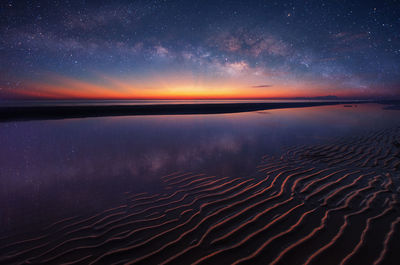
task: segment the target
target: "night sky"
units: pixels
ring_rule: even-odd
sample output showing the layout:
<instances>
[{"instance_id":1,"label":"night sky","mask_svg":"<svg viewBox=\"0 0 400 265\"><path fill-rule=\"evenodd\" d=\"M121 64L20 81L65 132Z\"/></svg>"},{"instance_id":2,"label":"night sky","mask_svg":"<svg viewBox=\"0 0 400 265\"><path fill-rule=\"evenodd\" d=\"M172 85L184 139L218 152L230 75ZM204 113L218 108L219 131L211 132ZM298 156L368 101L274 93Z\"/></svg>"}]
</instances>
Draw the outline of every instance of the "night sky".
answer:
<instances>
[{"instance_id":1,"label":"night sky","mask_svg":"<svg viewBox=\"0 0 400 265\"><path fill-rule=\"evenodd\" d=\"M33 98L96 98L100 99L185 98L251 98L306 97L333 95L340 97L363 98L400 96L400 1L206 1L174 0L152 1L12 1L2 0L1 4L0 23L0 99Z\"/></svg>"}]
</instances>

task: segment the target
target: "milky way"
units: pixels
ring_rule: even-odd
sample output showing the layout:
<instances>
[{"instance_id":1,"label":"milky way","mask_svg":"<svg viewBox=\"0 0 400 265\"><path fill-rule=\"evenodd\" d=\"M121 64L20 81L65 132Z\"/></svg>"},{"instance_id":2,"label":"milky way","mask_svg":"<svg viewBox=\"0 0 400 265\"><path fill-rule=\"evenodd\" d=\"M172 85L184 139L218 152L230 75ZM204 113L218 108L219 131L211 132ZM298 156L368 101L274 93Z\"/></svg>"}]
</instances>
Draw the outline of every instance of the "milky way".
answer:
<instances>
[{"instance_id":1,"label":"milky way","mask_svg":"<svg viewBox=\"0 0 400 265\"><path fill-rule=\"evenodd\" d=\"M391 97L400 95L400 1L167 1L98 1L1 1L0 33L0 98L206 98L261 98L335 95L341 97Z\"/></svg>"}]
</instances>

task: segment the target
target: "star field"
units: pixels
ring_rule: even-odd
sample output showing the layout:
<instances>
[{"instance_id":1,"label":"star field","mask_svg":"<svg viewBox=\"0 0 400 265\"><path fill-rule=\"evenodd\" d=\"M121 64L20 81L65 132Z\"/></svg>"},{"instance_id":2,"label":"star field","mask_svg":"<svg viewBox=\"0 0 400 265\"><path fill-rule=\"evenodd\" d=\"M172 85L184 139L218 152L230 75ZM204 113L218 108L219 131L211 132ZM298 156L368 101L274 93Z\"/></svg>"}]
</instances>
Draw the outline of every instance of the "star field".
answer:
<instances>
[{"instance_id":1,"label":"star field","mask_svg":"<svg viewBox=\"0 0 400 265\"><path fill-rule=\"evenodd\" d=\"M400 96L400 1L387 1L140 1L7 1L1 2L0 37L0 98L264 98L331 95L362 98Z\"/></svg>"}]
</instances>

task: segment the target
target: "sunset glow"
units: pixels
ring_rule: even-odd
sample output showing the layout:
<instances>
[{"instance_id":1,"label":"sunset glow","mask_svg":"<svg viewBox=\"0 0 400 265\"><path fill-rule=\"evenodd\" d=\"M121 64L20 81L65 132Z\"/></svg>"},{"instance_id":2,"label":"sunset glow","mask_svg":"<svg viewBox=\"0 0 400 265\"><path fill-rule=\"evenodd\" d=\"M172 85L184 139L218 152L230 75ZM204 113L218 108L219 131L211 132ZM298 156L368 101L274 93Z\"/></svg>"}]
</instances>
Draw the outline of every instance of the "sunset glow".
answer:
<instances>
[{"instance_id":1,"label":"sunset glow","mask_svg":"<svg viewBox=\"0 0 400 265\"><path fill-rule=\"evenodd\" d=\"M55 6L51 4L31 7L13 1L4 7L9 21L0 28L1 52L0 99L40 98L53 99L147 99L276 98L332 96L349 98L396 97L400 96L399 55L399 36L395 29L400 26L395 14L390 15L391 5L364 5L355 13L351 13L332 4L307 6L307 4L285 5L275 2L261 2L253 6L238 2L227 4L206 2L194 10L190 2L146 1L117 1L113 4L71 5L67 3ZM30 17L33 12L39 15L34 18ZM372 17L364 22L366 16Z\"/></svg>"},{"instance_id":2,"label":"sunset glow","mask_svg":"<svg viewBox=\"0 0 400 265\"><path fill-rule=\"evenodd\" d=\"M328 95L332 92L330 89L332 85L324 84L316 84L312 82L307 82L287 84L277 84L265 86L253 86L251 80L242 80L239 78L228 80L221 79L217 80L194 80L189 76L178 76L180 77L164 76L161 78L150 78L143 80L139 80L124 78L119 79L103 75L98 77L94 80L85 80L77 79L55 75L50 75L43 81L28 81L16 89L8 96L18 98L68 99L257 99L280 98L313 97ZM383 89L379 91L365 91L362 95L350 88L342 88L336 90L334 95L345 98L382 96L387 92L391 92Z\"/></svg>"}]
</instances>

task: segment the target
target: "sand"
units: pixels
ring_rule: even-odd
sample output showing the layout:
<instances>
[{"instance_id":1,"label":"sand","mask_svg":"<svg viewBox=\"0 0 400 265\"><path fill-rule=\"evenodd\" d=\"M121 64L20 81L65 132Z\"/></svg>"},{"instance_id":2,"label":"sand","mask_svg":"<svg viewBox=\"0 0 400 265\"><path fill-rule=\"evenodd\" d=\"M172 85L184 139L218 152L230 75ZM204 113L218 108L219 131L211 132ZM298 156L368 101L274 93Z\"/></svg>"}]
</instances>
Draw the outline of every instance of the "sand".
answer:
<instances>
[{"instance_id":1,"label":"sand","mask_svg":"<svg viewBox=\"0 0 400 265\"><path fill-rule=\"evenodd\" d=\"M400 216L399 211L400 181L399 177L400 161L400 127L373 132L359 137L340 139L324 145L294 147L287 150L278 158L265 156L253 175L248 178L221 177L189 172L174 172L161 178L165 188L158 194L140 193L136 194L126 193L126 203L88 217L70 217L45 227L34 238L2 239L0 264L18 264L25 262L32 264L109 264L113 263L142 264L396 264L400 259L400 254L397 250L400 240Z\"/></svg>"},{"instance_id":2,"label":"sand","mask_svg":"<svg viewBox=\"0 0 400 265\"><path fill-rule=\"evenodd\" d=\"M295 102L281 102L259 103L213 103L183 104L129 105L71 105L49 106L28 106L0 107L0 122L27 120L60 119L73 118L116 116L147 115L167 115L200 114L235 113L242 112L287 108L294 108L320 106L347 104L353 104L370 103L373 101L322 101L318 102L314 101L306 101L302 102L299 101Z\"/></svg>"}]
</instances>

